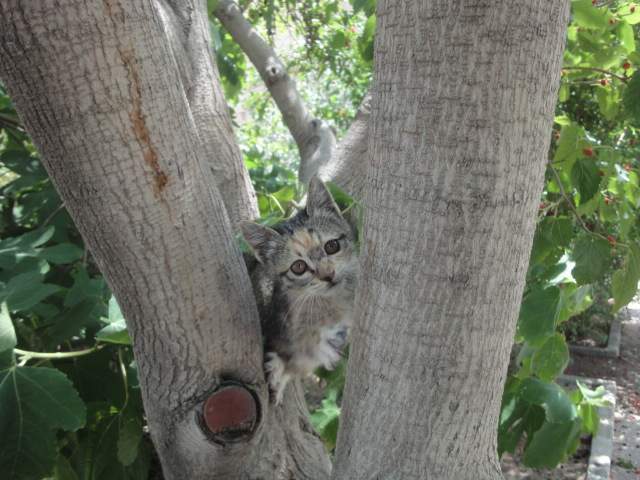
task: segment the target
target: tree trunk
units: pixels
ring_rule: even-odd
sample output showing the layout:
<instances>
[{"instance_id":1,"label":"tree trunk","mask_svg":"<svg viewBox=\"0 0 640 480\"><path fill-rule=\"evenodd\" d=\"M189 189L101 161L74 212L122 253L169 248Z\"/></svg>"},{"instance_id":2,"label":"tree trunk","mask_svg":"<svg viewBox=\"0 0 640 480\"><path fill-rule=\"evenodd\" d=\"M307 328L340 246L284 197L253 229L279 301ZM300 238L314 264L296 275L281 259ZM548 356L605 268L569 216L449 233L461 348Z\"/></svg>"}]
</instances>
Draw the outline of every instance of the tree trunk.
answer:
<instances>
[{"instance_id":1,"label":"tree trunk","mask_svg":"<svg viewBox=\"0 0 640 480\"><path fill-rule=\"evenodd\" d=\"M296 478L314 480L328 477L329 463L322 445L309 424L299 385L277 410L270 406L264 377L262 345L257 311L247 273L233 238L229 218L204 156L215 153L223 157L233 150L214 143L232 130L225 111L207 117L218 134L207 140L215 147L207 151L198 127L167 38L172 36L157 5L149 1L79 0L28 2L4 0L0 1L0 73L58 191L123 309L132 336L145 408L152 437L168 479ZM240 394L251 412L231 426L212 423L203 408L221 399L219 386ZM219 165L234 161L234 157L214 160Z\"/></svg>"},{"instance_id":2,"label":"tree trunk","mask_svg":"<svg viewBox=\"0 0 640 480\"><path fill-rule=\"evenodd\" d=\"M565 0L445 2L378 0L374 85L371 116L361 280L333 479L501 479L496 450L496 434L503 386L533 236L536 205L540 195L559 78L568 8Z\"/></svg>"}]
</instances>

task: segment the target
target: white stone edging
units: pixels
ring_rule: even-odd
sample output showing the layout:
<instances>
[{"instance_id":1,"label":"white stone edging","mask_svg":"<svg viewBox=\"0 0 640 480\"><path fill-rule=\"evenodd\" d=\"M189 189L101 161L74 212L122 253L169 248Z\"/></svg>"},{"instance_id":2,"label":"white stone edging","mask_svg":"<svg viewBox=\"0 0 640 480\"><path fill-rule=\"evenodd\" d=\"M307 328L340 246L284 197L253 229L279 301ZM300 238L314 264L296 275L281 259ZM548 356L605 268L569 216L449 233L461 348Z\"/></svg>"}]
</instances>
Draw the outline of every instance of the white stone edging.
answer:
<instances>
[{"instance_id":1,"label":"white stone edging","mask_svg":"<svg viewBox=\"0 0 640 480\"><path fill-rule=\"evenodd\" d=\"M604 398L609 401L609 405L598 408L599 420L599 427L597 433L592 439L586 480L608 480L610 474L613 448L614 426L614 417L616 398L616 385L615 381L601 379L581 377L569 375L562 375L556 381L559 385L567 387L572 387L576 385L576 381L579 381L590 388L595 388L601 385L606 389L606 393Z\"/></svg>"},{"instance_id":2,"label":"white stone edging","mask_svg":"<svg viewBox=\"0 0 640 480\"><path fill-rule=\"evenodd\" d=\"M571 353L588 356L612 358L616 358L620 356L621 329L622 317L627 318L629 313L626 307L617 314L612 322L609 333L607 345L606 347L593 347L574 345L569 344L569 349Z\"/></svg>"}]
</instances>

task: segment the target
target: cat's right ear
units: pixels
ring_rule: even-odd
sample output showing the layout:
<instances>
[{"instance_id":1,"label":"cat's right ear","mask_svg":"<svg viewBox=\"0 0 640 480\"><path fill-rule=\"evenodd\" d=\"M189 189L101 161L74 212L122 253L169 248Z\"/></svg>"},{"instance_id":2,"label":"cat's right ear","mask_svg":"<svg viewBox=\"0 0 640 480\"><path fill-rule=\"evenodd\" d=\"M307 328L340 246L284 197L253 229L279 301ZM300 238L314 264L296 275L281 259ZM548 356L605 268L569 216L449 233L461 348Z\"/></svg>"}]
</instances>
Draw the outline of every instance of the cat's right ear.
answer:
<instances>
[{"instance_id":1,"label":"cat's right ear","mask_svg":"<svg viewBox=\"0 0 640 480\"><path fill-rule=\"evenodd\" d=\"M244 238L251 247L257 260L262 263L274 253L281 237L276 231L266 226L251 222L244 222L241 226L242 233Z\"/></svg>"}]
</instances>

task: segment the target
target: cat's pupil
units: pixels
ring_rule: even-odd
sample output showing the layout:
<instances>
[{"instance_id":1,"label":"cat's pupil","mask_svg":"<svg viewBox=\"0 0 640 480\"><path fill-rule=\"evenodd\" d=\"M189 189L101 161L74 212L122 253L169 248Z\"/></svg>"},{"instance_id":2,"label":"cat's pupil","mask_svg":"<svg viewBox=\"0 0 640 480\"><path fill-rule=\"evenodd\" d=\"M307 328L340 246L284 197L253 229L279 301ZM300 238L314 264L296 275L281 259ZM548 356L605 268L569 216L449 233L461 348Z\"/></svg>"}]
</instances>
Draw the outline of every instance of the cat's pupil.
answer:
<instances>
[{"instance_id":1,"label":"cat's pupil","mask_svg":"<svg viewBox=\"0 0 640 480\"><path fill-rule=\"evenodd\" d=\"M297 275L302 275L307 269L307 264L302 260L297 260L292 264L290 268L293 273Z\"/></svg>"},{"instance_id":2,"label":"cat's pupil","mask_svg":"<svg viewBox=\"0 0 640 480\"><path fill-rule=\"evenodd\" d=\"M325 245L325 252L330 255L333 254L337 253L340 249L340 245L338 241L339 240L332 239L334 240L329 240Z\"/></svg>"}]
</instances>

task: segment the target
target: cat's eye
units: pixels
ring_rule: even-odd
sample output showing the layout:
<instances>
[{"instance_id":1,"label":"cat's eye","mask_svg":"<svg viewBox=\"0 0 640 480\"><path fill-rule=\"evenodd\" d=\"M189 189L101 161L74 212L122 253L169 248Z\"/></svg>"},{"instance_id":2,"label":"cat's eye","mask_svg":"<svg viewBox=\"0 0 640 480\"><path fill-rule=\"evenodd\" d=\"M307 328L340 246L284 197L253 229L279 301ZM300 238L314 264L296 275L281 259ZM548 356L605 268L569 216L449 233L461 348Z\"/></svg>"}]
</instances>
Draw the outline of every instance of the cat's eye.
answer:
<instances>
[{"instance_id":1,"label":"cat's eye","mask_svg":"<svg viewBox=\"0 0 640 480\"><path fill-rule=\"evenodd\" d=\"M302 260L297 260L291 265L290 269L294 274L298 275L302 275L307 269L307 264Z\"/></svg>"},{"instance_id":2,"label":"cat's eye","mask_svg":"<svg viewBox=\"0 0 640 480\"><path fill-rule=\"evenodd\" d=\"M326 242L324 247L325 251L328 255L331 255L337 253L340 249L340 244L338 240L337 239L333 239Z\"/></svg>"}]
</instances>

